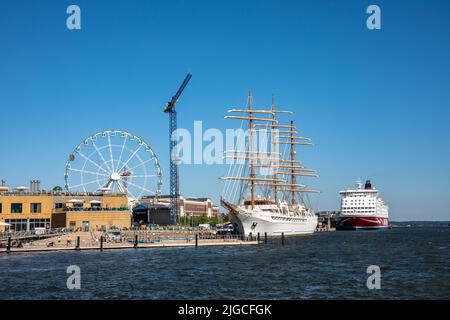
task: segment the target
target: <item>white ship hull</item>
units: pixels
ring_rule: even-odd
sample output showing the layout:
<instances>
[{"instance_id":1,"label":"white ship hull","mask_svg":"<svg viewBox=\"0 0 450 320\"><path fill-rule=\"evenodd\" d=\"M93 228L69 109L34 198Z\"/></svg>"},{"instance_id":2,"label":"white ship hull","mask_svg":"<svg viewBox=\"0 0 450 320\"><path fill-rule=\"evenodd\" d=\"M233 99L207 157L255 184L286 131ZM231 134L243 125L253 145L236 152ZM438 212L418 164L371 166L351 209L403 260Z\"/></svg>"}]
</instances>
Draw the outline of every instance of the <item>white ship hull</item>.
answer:
<instances>
[{"instance_id":1,"label":"white ship hull","mask_svg":"<svg viewBox=\"0 0 450 320\"><path fill-rule=\"evenodd\" d=\"M303 222L277 222L258 217L254 215L239 214L237 215L231 215L231 220L233 224L237 225L239 232L248 236L251 234L255 237L259 232L262 237L266 232L268 236L281 236L283 232L286 235L310 235L315 232L317 225L317 218L311 217Z\"/></svg>"},{"instance_id":2,"label":"white ship hull","mask_svg":"<svg viewBox=\"0 0 450 320\"><path fill-rule=\"evenodd\" d=\"M318 223L318 219L316 215L310 214L291 216L273 214L257 210L248 211L232 205L232 210L230 210L230 220L237 228L240 233L246 236L252 235L256 237L258 233L263 237L266 232L268 236L281 236L283 232L285 236L294 235L310 235L314 233ZM228 208L230 209L230 204L228 204Z\"/></svg>"}]
</instances>

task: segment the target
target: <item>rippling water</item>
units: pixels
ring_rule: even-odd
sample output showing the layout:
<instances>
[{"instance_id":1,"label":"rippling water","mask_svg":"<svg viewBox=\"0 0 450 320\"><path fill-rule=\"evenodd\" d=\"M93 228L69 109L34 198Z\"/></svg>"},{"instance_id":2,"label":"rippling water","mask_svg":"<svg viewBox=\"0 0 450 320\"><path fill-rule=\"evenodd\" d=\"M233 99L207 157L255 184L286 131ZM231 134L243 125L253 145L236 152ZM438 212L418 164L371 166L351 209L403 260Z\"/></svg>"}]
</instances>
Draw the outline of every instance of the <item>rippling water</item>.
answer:
<instances>
[{"instance_id":1,"label":"rippling water","mask_svg":"<svg viewBox=\"0 0 450 320\"><path fill-rule=\"evenodd\" d=\"M381 299L450 299L450 227L414 227L372 232L343 232L319 233L310 237L286 238L285 246L281 246L280 239L271 239L268 245L232 247L169 248L153 249L70 252L19 254L0 254L0 299ZM66 286L67 276L66 270L69 265L78 265L81 269L81 290L68 290ZM368 290L366 286L367 275L366 270L369 265L378 265L381 269L381 290Z\"/></svg>"}]
</instances>

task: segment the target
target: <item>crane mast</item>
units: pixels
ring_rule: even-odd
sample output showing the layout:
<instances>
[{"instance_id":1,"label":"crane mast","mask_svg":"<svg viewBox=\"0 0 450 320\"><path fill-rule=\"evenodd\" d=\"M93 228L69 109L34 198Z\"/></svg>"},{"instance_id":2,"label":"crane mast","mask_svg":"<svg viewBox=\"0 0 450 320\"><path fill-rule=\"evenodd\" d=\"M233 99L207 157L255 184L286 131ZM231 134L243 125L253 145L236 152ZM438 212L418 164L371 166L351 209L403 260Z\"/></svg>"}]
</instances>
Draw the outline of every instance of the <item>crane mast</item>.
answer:
<instances>
[{"instance_id":1,"label":"crane mast","mask_svg":"<svg viewBox=\"0 0 450 320\"><path fill-rule=\"evenodd\" d=\"M175 224L178 222L179 214L179 170L177 160L176 158L177 154L176 146L177 142L176 132L177 128L177 113L175 109L176 104L180 96L184 90L190 80L192 76L189 72L183 82L176 93L172 98L167 104L164 110L164 112L169 114L169 126L170 168L170 215L171 223Z\"/></svg>"}]
</instances>

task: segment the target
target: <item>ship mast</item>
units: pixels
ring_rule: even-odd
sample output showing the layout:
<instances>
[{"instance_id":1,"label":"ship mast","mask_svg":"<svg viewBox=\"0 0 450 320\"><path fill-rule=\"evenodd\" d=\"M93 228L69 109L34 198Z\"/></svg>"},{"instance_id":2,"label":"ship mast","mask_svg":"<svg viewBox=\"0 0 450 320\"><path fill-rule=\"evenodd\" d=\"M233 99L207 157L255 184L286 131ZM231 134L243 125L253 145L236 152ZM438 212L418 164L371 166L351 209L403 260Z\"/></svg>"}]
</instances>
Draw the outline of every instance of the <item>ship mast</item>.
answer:
<instances>
[{"instance_id":1,"label":"ship mast","mask_svg":"<svg viewBox=\"0 0 450 320\"><path fill-rule=\"evenodd\" d=\"M249 151L251 155L253 152L253 125L252 104L252 94L250 90L249 93L248 101L249 117ZM251 189L251 208L254 209L255 203L255 197L254 186L255 188L254 180L255 176L254 167L254 158L250 156L250 167Z\"/></svg>"},{"instance_id":2,"label":"ship mast","mask_svg":"<svg viewBox=\"0 0 450 320\"><path fill-rule=\"evenodd\" d=\"M290 123L291 125L290 141L291 143L291 153L290 151L291 157L291 161L293 164L295 160L295 156L294 139L295 139L294 134L294 124L292 119ZM292 185L291 190L295 190L296 179L294 166L291 169L291 183ZM292 206L296 206L296 193L295 191L291 191L291 195L292 199L291 200Z\"/></svg>"},{"instance_id":3,"label":"ship mast","mask_svg":"<svg viewBox=\"0 0 450 320\"><path fill-rule=\"evenodd\" d=\"M316 170L304 168L303 166L299 165L299 161L295 160L295 145L302 145L311 146L312 144L308 138L296 136L297 132L293 120L291 120L289 125L278 125L288 130L282 131L279 132L286 135L279 135L278 137L285 140L278 143L282 144L286 144L290 145L290 160L280 160L281 164L276 166L277 168L285 170L276 173L287 176L290 176L290 184L284 184L287 188L278 189L278 191L283 191L291 194L291 203L293 207L297 204L297 200L296 193L316 193L321 191L316 190L300 189L297 187L308 187L305 185L297 183L297 176L306 177L318 177ZM281 184L277 185L281 187Z\"/></svg>"},{"instance_id":4,"label":"ship mast","mask_svg":"<svg viewBox=\"0 0 450 320\"><path fill-rule=\"evenodd\" d=\"M277 150L276 145L276 140L277 138L275 136L275 122L273 122L272 125L272 143L273 151ZM272 104L271 109L273 113L272 114L272 119L275 120L275 103L274 96L272 93ZM275 185L274 188L274 200L276 204L278 201L278 194L277 185ZM277 179L277 174L275 170L273 177L275 179Z\"/></svg>"},{"instance_id":5,"label":"ship mast","mask_svg":"<svg viewBox=\"0 0 450 320\"><path fill-rule=\"evenodd\" d=\"M240 176L231 176L221 177L222 180L249 181L245 188L250 188L250 201L245 204L255 210L255 195L257 187L264 187L268 191L267 196L274 192L274 196L275 204L279 202L280 191L289 203L290 201L292 206L296 206L298 201L297 193L315 193L320 191L306 189L307 185L297 183L298 177L318 177L315 170L308 169L300 165L299 161L295 160L295 145L312 145L309 138L301 137L297 136L296 128L293 120L285 124L280 124L277 118L277 114L289 114L293 115L293 112L276 108L274 96L272 99L272 104L270 108L253 108L252 91L249 91L247 107L228 110L229 113L240 113L243 115L230 115L223 117L226 119L232 119L249 121L248 146L245 150L228 150L224 151L224 158L238 159L247 160L246 164L249 168L248 177ZM274 150L268 151L259 151L256 145L255 149L254 141L256 132L266 132L271 127L272 142ZM290 144L290 156L285 157L280 154L277 147L282 144ZM269 168L274 171L269 172L270 177L262 176L256 173L256 168ZM266 127L261 131L259 127ZM291 195L291 201L287 198ZM289 149L287 151L289 155Z\"/></svg>"}]
</instances>

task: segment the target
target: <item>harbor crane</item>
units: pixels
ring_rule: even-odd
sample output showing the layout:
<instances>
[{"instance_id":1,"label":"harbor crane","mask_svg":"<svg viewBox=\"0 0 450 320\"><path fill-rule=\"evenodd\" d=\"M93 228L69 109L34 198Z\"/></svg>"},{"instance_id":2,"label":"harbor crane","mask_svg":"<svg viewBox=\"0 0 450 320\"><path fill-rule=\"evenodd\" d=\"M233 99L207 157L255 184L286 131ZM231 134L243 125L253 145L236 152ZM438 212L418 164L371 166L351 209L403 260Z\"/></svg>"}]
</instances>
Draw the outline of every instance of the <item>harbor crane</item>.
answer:
<instances>
[{"instance_id":1,"label":"harbor crane","mask_svg":"<svg viewBox=\"0 0 450 320\"><path fill-rule=\"evenodd\" d=\"M171 222L175 224L178 222L179 212L179 175L178 162L176 148L177 138L176 140L177 120L177 113L175 109L176 104L180 96L184 90L190 80L192 76L189 72L185 78L183 82L176 93L168 103L164 109L164 112L169 114L169 135L170 157L170 216Z\"/></svg>"}]
</instances>

